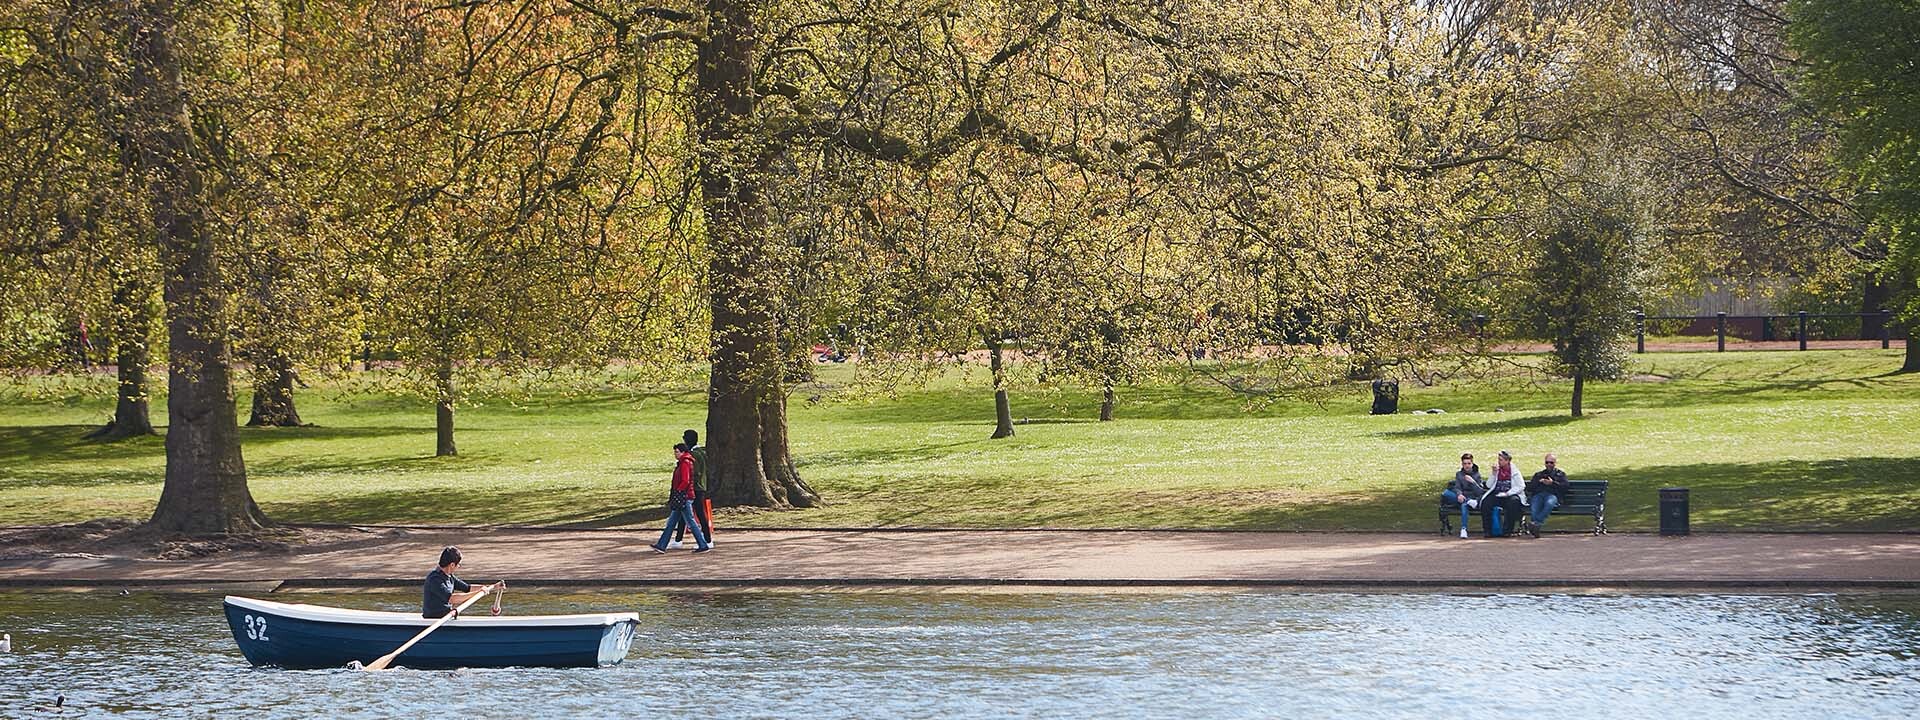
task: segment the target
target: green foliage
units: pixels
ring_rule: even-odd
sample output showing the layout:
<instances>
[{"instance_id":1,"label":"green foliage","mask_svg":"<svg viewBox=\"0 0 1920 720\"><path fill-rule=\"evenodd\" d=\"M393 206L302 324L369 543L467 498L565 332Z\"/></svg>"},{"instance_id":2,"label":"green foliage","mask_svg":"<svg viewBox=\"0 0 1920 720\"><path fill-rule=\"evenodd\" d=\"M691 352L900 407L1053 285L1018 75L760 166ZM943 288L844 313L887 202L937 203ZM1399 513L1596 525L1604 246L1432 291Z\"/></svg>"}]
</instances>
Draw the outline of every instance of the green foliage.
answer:
<instances>
[{"instance_id":1,"label":"green foliage","mask_svg":"<svg viewBox=\"0 0 1920 720\"><path fill-rule=\"evenodd\" d=\"M1618 380L1624 375L1627 357L1626 338L1635 330L1631 313L1644 304L1642 255L1649 223L1637 194L1646 192L1632 173L1621 166L1600 166L1548 200L1537 225L1537 250L1530 273L1515 289L1522 310L1521 325L1531 337L1552 343L1556 370L1565 375L1596 380ZM1589 171L1577 165L1576 172Z\"/></svg>"},{"instance_id":2,"label":"green foliage","mask_svg":"<svg viewBox=\"0 0 1920 720\"><path fill-rule=\"evenodd\" d=\"M1920 318L1920 38L1920 5L1908 0L1801 0L1791 4L1793 44L1810 61L1804 85L1812 99L1834 116L1841 140L1841 156L1870 191L1867 204L1874 214L1873 232L1887 238L1889 248L1883 270L1906 303L1902 316L1913 326Z\"/></svg>"}]
</instances>

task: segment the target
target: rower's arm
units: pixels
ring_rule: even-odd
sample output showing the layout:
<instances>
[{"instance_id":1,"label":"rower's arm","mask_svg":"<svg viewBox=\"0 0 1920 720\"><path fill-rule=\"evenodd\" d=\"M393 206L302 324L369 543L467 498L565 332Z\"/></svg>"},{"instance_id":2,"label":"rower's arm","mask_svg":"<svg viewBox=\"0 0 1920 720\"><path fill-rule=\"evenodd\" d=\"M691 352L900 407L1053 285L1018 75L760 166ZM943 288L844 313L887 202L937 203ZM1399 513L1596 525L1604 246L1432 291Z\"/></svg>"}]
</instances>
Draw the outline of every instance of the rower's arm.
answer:
<instances>
[{"instance_id":1,"label":"rower's arm","mask_svg":"<svg viewBox=\"0 0 1920 720\"><path fill-rule=\"evenodd\" d=\"M469 599L490 589L496 589L504 584L504 582L498 582L491 585L485 586L480 586L470 591L462 592L457 591L450 594L449 604L456 607Z\"/></svg>"}]
</instances>

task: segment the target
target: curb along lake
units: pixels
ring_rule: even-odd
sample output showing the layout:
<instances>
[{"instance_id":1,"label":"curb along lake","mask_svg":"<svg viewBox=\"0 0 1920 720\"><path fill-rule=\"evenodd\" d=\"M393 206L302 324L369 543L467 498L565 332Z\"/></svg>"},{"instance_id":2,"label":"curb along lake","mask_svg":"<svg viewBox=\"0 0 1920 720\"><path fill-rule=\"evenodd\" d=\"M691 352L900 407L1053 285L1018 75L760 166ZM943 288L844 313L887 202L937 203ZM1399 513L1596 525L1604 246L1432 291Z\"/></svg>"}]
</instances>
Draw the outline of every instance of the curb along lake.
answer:
<instances>
[{"instance_id":1,"label":"curb along lake","mask_svg":"<svg viewBox=\"0 0 1920 720\"><path fill-rule=\"evenodd\" d=\"M13 635L13 653L0 655L0 717L529 717L889 718L894 717L1230 717L1475 716L1759 718L1824 717L1894 718L1920 716L1920 597L1908 595L1526 595L1217 593L1159 594L729 593L507 594L509 615L637 610L642 622L625 664L594 670L508 669L371 673L253 669L241 656L221 614L219 594L0 592L0 630ZM364 609L416 611L418 594L298 594L253 597Z\"/></svg>"}]
</instances>

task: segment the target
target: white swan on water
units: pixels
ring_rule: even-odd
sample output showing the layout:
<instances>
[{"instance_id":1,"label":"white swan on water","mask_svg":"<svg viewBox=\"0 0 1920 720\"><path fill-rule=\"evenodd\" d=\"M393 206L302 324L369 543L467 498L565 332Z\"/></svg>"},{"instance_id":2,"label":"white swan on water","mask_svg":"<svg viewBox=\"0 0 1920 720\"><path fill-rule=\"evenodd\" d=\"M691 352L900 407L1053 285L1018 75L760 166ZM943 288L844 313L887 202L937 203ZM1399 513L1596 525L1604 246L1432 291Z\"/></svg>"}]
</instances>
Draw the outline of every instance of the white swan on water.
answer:
<instances>
[{"instance_id":1,"label":"white swan on water","mask_svg":"<svg viewBox=\"0 0 1920 720\"><path fill-rule=\"evenodd\" d=\"M0 634L0 653L7 653L11 652L11 638L10 634Z\"/></svg>"}]
</instances>

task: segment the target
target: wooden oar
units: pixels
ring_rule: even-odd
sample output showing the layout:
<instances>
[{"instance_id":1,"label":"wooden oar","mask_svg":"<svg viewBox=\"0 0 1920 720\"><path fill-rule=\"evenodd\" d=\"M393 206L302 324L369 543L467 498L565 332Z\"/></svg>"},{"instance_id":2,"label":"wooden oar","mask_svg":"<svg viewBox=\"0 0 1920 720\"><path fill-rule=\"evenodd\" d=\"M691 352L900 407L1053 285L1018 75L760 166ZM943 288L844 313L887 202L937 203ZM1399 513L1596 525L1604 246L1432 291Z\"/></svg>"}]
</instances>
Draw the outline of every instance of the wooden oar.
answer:
<instances>
[{"instance_id":1,"label":"wooden oar","mask_svg":"<svg viewBox=\"0 0 1920 720\"><path fill-rule=\"evenodd\" d=\"M488 585L458 606L455 611L441 617L393 652L379 658L359 669L370 671L385 670L400 655L443 625L465 611L482 597L494 589L495 585Z\"/></svg>"}]
</instances>

